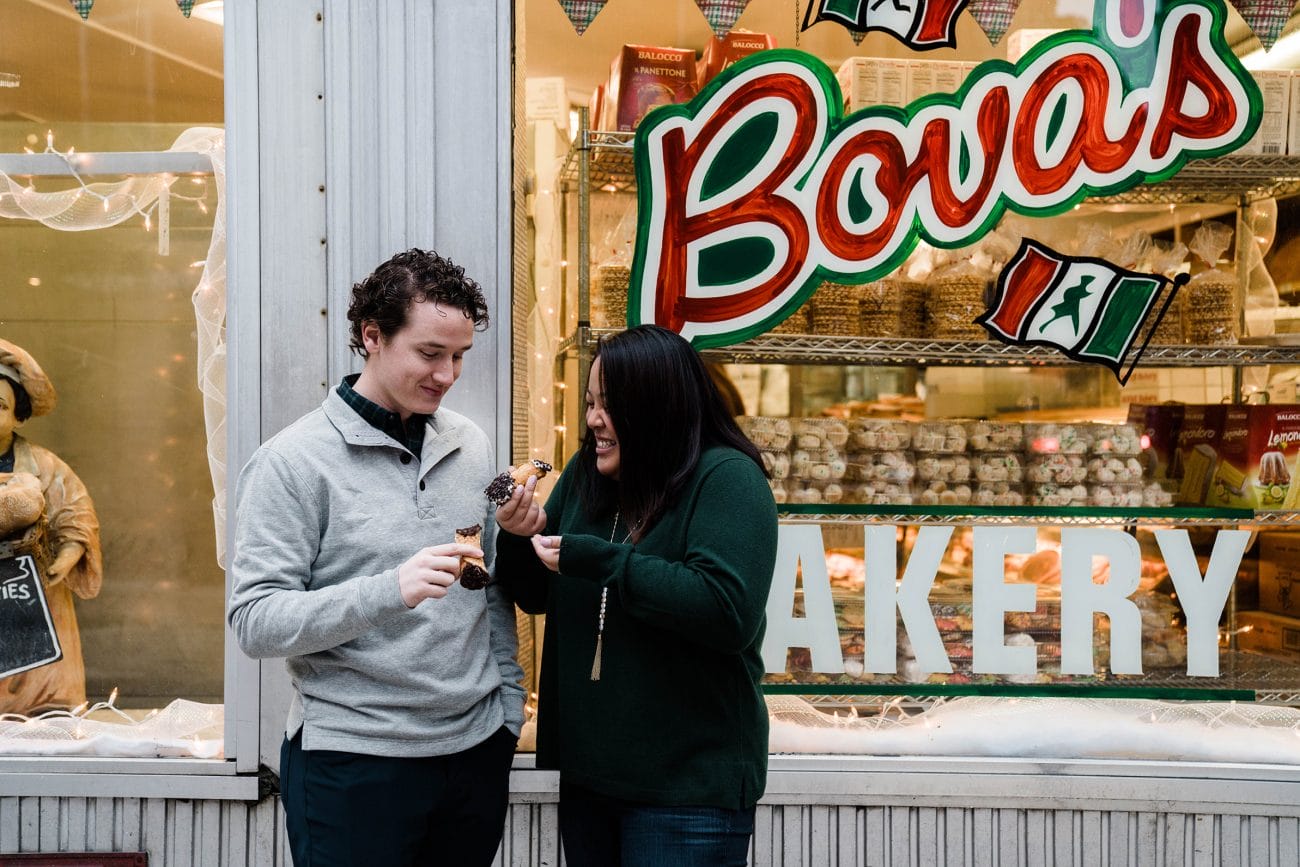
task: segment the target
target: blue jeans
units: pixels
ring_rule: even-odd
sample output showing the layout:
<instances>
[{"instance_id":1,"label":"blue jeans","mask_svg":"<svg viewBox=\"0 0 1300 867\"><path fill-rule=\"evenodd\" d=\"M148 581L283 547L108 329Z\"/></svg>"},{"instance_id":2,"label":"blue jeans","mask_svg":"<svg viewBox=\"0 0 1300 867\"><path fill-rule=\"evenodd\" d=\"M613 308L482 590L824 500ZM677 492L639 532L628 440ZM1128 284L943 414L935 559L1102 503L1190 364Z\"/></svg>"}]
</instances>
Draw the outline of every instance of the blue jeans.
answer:
<instances>
[{"instance_id":1,"label":"blue jeans","mask_svg":"<svg viewBox=\"0 0 1300 867\"><path fill-rule=\"evenodd\" d=\"M677 806L663 807L613 799L562 782L560 791L559 824L567 867L742 867L746 864L754 828L755 808L737 810L709 807Z\"/></svg>"}]
</instances>

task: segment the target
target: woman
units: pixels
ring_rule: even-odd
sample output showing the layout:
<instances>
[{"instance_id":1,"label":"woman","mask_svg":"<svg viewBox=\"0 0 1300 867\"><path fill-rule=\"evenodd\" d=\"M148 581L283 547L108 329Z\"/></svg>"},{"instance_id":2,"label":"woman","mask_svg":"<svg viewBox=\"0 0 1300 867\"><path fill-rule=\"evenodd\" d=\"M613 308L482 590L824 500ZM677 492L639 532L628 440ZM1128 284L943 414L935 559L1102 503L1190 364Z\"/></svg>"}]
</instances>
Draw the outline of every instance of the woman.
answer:
<instances>
[{"instance_id":1,"label":"woman","mask_svg":"<svg viewBox=\"0 0 1300 867\"><path fill-rule=\"evenodd\" d=\"M538 766L561 771L560 829L569 867L588 865L744 865L754 824L754 806L765 788L768 718L758 683L763 671L760 650L776 551L777 513L756 448L738 431L696 351L677 334L656 326L638 326L601 342L592 363L586 397L587 437L564 471L544 510L532 498L532 480L499 509L496 574L526 612L547 614L539 699Z\"/></svg>"}]
</instances>

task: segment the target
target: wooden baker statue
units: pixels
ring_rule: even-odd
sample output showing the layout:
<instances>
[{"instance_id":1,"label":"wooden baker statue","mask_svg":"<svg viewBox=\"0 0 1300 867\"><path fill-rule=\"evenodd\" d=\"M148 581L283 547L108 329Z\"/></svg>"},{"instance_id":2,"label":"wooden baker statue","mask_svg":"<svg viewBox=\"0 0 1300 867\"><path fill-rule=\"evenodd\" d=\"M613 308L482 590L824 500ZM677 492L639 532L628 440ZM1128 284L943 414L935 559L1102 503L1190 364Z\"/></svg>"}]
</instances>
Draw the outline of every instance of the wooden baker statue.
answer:
<instances>
[{"instance_id":1,"label":"wooden baker statue","mask_svg":"<svg viewBox=\"0 0 1300 867\"><path fill-rule=\"evenodd\" d=\"M28 352L0 338L0 556L31 555L41 575L50 615L62 649L62 659L0 679L0 713L34 714L50 709L75 707L85 701L85 673L79 633L73 605L73 594L83 599L93 598L101 591L102 563L98 520L87 489L68 465L48 450L26 440L15 431L28 417L48 414L58 400L50 380ZM44 505L34 519L24 503L23 491L33 492L39 486Z\"/></svg>"}]
</instances>

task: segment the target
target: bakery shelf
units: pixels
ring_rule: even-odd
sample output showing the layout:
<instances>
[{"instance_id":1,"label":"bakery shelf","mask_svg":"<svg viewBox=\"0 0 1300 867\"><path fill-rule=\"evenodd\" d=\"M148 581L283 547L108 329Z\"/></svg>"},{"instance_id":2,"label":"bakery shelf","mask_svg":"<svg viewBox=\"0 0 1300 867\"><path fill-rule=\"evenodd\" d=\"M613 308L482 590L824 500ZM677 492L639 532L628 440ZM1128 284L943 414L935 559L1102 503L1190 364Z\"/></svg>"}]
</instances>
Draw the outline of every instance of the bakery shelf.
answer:
<instances>
[{"instance_id":1,"label":"bakery shelf","mask_svg":"<svg viewBox=\"0 0 1300 867\"><path fill-rule=\"evenodd\" d=\"M858 683L837 682L833 683L764 682L760 688L767 695L818 696L822 701L811 703L843 706L861 703L863 697L877 696L899 698L902 703L918 703L925 698L970 696L1157 699L1199 701L1260 701L1257 690L1232 686L1206 686L1206 679L1182 678L1152 678L1136 678L1133 684L1127 685L1120 681L1100 681L1096 678L1081 677L1078 683L1060 682L1039 684L991 683L924 684L907 682L890 676ZM1174 681L1201 681L1197 686Z\"/></svg>"},{"instance_id":2,"label":"bakery shelf","mask_svg":"<svg viewBox=\"0 0 1300 867\"><path fill-rule=\"evenodd\" d=\"M951 341L917 338L875 338L776 334L768 333L744 342L704 351L706 357L725 363L846 364L893 366L943 365L948 366L1071 366L1079 363L1056 351L1042 347L1011 346L995 341ZM1236 344L1207 346L1149 345L1141 358L1140 366L1146 368L1177 367L1187 368L1300 364L1300 346ZM593 342L603 336L616 333L616 329L588 329L586 337ZM571 336L559 345L561 355L572 350L578 342L578 336Z\"/></svg>"},{"instance_id":3,"label":"bakery shelf","mask_svg":"<svg viewBox=\"0 0 1300 867\"><path fill-rule=\"evenodd\" d=\"M1015 697L1140 698L1175 700L1249 701L1282 705L1300 705L1300 664L1257 654L1224 649L1220 653L1220 678L1189 677L1183 668L1150 671L1142 675L1111 675L1083 676L1046 683L1021 684L980 678L981 682L949 683L915 683L895 675L868 675L857 678L847 675L825 675L801 672L770 678L762 683L762 692L773 695L790 694L810 697L815 705L847 706L863 704L863 697L889 697L901 703L922 703L937 696L994 695Z\"/></svg>"},{"instance_id":4,"label":"bakery shelf","mask_svg":"<svg viewBox=\"0 0 1300 867\"><path fill-rule=\"evenodd\" d=\"M1195 507L1137 508L1009 506L1004 507L835 504L779 504L778 513L783 523L860 524L866 522L911 525L933 524L946 525L1147 526L1233 526L1271 528L1300 527L1300 511L1260 511Z\"/></svg>"},{"instance_id":5,"label":"bakery shelf","mask_svg":"<svg viewBox=\"0 0 1300 867\"><path fill-rule=\"evenodd\" d=\"M636 186L633 146L634 133L585 130L580 135L579 140L569 152L560 176L561 185L567 188L576 188L580 181L581 154L584 149L588 152L589 189L610 192L635 192Z\"/></svg>"},{"instance_id":6,"label":"bakery shelf","mask_svg":"<svg viewBox=\"0 0 1300 867\"><path fill-rule=\"evenodd\" d=\"M1088 202L1106 204L1184 204L1205 203L1232 204L1300 193L1300 155L1246 155L1234 154L1218 158L1192 160L1173 178L1162 183L1144 185L1120 194L1090 197ZM579 180L581 151L588 152L590 189L616 192L635 192L636 184L633 150L634 132L587 131L569 152L560 180L567 185L576 185Z\"/></svg>"}]
</instances>

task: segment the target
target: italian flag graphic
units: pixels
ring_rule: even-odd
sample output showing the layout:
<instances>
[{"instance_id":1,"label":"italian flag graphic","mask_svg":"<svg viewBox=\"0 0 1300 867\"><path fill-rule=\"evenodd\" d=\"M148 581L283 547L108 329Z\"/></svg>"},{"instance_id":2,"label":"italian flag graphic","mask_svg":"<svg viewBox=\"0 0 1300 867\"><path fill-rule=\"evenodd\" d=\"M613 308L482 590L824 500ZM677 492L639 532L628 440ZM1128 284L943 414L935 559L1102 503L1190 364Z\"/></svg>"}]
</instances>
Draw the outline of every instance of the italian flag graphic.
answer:
<instances>
[{"instance_id":1,"label":"italian flag graphic","mask_svg":"<svg viewBox=\"0 0 1300 867\"><path fill-rule=\"evenodd\" d=\"M905 44L917 50L955 46L956 18L970 0L813 0L808 7L801 30L806 30L818 21L836 21L854 32L862 33L871 30L887 32Z\"/></svg>"},{"instance_id":2,"label":"italian flag graphic","mask_svg":"<svg viewBox=\"0 0 1300 867\"><path fill-rule=\"evenodd\" d=\"M989 310L975 320L999 340L1013 345L1040 345L1054 347L1075 360L1103 364L1113 371L1121 384L1126 383L1153 333L1187 275L1171 280L1163 276L1129 271L1099 259L1066 256L1027 238L998 278L994 300ZM1127 359L1136 344L1131 362Z\"/></svg>"}]
</instances>

